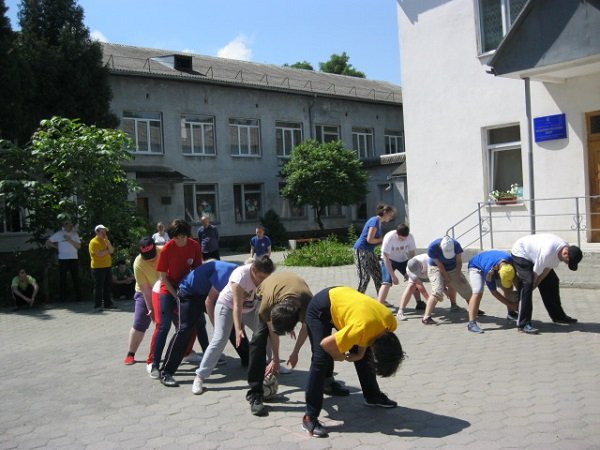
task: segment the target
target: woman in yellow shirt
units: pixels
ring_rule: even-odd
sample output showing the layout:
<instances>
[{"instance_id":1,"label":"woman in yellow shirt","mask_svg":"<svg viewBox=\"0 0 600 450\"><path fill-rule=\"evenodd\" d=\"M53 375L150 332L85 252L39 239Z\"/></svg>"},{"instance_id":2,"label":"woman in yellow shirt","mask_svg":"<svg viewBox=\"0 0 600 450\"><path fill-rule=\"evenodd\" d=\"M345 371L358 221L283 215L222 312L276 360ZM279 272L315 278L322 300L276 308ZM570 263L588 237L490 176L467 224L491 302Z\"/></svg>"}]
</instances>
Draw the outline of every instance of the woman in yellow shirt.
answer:
<instances>
[{"instance_id":1,"label":"woman in yellow shirt","mask_svg":"<svg viewBox=\"0 0 600 450\"><path fill-rule=\"evenodd\" d=\"M401 344L394 332L397 326L396 318L384 305L352 288L346 287L331 287L323 290L316 294L310 302L306 314L306 319L312 351L311 365L306 390L306 410L302 426L312 437L328 437L327 431L318 420L322 407L324 383L326 375L334 360L353 362L362 388L365 405L373 407L394 408L397 404L380 391L376 376L388 377L395 373L404 356ZM331 333L334 326L337 331L333 336Z\"/></svg>"}]
</instances>

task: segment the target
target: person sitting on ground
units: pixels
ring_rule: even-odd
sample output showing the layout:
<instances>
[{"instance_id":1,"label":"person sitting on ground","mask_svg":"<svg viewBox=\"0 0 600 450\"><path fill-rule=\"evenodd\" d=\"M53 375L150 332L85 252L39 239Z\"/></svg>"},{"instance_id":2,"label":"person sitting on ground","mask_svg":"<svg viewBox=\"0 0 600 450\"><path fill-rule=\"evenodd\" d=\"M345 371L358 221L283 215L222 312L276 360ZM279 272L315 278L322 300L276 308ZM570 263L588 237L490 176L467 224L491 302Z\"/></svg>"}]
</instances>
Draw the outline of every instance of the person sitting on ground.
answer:
<instances>
[{"instance_id":1,"label":"person sitting on ground","mask_svg":"<svg viewBox=\"0 0 600 450\"><path fill-rule=\"evenodd\" d=\"M17 309L29 308L33 307L37 293L39 292L39 287L34 277L28 275L25 269L20 269L17 275L12 279L11 286L12 295Z\"/></svg>"},{"instance_id":2,"label":"person sitting on ground","mask_svg":"<svg viewBox=\"0 0 600 450\"><path fill-rule=\"evenodd\" d=\"M258 225L255 230L256 235L251 238L250 243L251 247L250 252L250 258L257 258L263 255L271 256L271 241L269 237L265 235L265 230L263 226Z\"/></svg>"},{"instance_id":3,"label":"person sitting on ground","mask_svg":"<svg viewBox=\"0 0 600 450\"><path fill-rule=\"evenodd\" d=\"M497 250L490 250L484 251L474 256L468 263L469 274L469 278L473 293L469 301L469 322L467 326L468 331L475 333L484 333L476 322L477 312L483 295L484 281L492 295L502 303L507 306L508 312L507 319L515 321L518 316L518 304L512 290L513 284L516 286L515 271L512 265L512 259L511 255L505 252ZM497 285L498 280L503 293L498 292Z\"/></svg>"},{"instance_id":4,"label":"person sitting on ground","mask_svg":"<svg viewBox=\"0 0 600 450\"><path fill-rule=\"evenodd\" d=\"M133 298L135 290L135 280L134 275L124 259L117 261L116 265L112 270L112 294L114 299L124 298L128 300Z\"/></svg>"},{"instance_id":5,"label":"person sitting on ground","mask_svg":"<svg viewBox=\"0 0 600 450\"><path fill-rule=\"evenodd\" d=\"M388 232L384 236L381 249L382 259L381 267L382 279L382 284L378 296L379 302L389 307L393 306L386 301L391 285L399 285L399 280L395 273L396 269L404 276L404 281L408 280L406 269L407 265L409 259L415 256L416 246L413 235L409 231L409 227L405 224L399 224L396 229ZM425 310L425 303L421 300L419 290L412 290L416 301L416 310Z\"/></svg>"}]
</instances>

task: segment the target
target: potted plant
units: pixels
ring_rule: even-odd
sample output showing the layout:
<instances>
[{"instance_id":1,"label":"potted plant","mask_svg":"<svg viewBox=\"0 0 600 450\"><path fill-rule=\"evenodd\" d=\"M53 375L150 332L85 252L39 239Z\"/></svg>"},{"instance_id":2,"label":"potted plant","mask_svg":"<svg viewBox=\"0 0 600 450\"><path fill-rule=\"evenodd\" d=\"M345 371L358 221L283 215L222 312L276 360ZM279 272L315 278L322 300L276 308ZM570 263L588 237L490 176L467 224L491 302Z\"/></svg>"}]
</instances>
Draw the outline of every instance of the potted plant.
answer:
<instances>
[{"instance_id":1,"label":"potted plant","mask_svg":"<svg viewBox=\"0 0 600 450\"><path fill-rule=\"evenodd\" d=\"M516 183L512 183L509 190L504 191L496 190L490 192L489 196L490 200L495 201L496 204L513 204L517 203L517 199L519 191L519 185Z\"/></svg>"}]
</instances>

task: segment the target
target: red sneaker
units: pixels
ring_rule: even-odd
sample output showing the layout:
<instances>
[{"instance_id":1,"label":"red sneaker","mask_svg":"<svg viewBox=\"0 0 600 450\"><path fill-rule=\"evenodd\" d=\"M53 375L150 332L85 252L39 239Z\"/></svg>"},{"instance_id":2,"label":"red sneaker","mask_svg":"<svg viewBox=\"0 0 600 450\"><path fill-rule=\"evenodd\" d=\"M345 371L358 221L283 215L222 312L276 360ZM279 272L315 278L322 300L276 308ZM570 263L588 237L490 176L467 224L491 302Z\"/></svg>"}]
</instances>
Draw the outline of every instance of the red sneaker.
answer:
<instances>
[{"instance_id":1,"label":"red sneaker","mask_svg":"<svg viewBox=\"0 0 600 450\"><path fill-rule=\"evenodd\" d=\"M131 365L135 364L135 361L134 356L130 355L128 355L124 360L124 364L127 365Z\"/></svg>"}]
</instances>

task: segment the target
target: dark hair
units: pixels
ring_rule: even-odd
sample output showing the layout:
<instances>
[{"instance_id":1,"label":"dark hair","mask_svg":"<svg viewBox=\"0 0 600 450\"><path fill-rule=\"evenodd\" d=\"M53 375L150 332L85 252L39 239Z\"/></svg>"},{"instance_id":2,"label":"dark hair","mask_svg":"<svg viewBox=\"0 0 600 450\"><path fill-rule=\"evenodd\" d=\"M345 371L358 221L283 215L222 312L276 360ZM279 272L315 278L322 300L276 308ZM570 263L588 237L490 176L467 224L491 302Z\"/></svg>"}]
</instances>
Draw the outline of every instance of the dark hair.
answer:
<instances>
[{"instance_id":1,"label":"dark hair","mask_svg":"<svg viewBox=\"0 0 600 450\"><path fill-rule=\"evenodd\" d=\"M371 347L373 352L374 364L376 374L382 377L388 377L394 374L405 357L401 344L397 336L393 332L387 331L375 340Z\"/></svg>"},{"instance_id":2,"label":"dark hair","mask_svg":"<svg viewBox=\"0 0 600 450\"><path fill-rule=\"evenodd\" d=\"M405 224L401 223L403 224L399 224L396 229L396 232L399 236L406 237L409 235L409 227Z\"/></svg>"},{"instance_id":3,"label":"dark hair","mask_svg":"<svg viewBox=\"0 0 600 450\"><path fill-rule=\"evenodd\" d=\"M256 271L266 274L270 274L274 272L275 268L273 261L269 257L268 255L263 255L258 257L252 262L252 266L254 267Z\"/></svg>"},{"instance_id":4,"label":"dark hair","mask_svg":"<svg viewBox=\"0 0 600 450\"><path fill-rule=\"evenodd\" d=\"M293 330L300 318L300 308L298 302L296 302L294 297L288 297L283 300L272 307L270 314L270 318L273 331L278 335L282 335Z\"/></svg>"},{"instance_id":5,"label":"dark hair","mask_svg":"<svg viewBox=\"0 0 600 450\"><path fill-rule=\"evenodd\" d=\"M394 209L391 205L381 203L376 206L376 213L378 216L382 216L385 214L390 212L394 212Z\"/></svg>"},{"instance_id":6,"label":"dark hair","mask_svg":"<svg viewBox=\"0 0 600 450\"><path fill-rule=\"evenodd\" d=\"M167 232L170 238L173 238L179 236L184 235L191 238L191 228L190 224L186 221L182 219L175 219L168 225Z\"/></svg>"}]
</instances>

